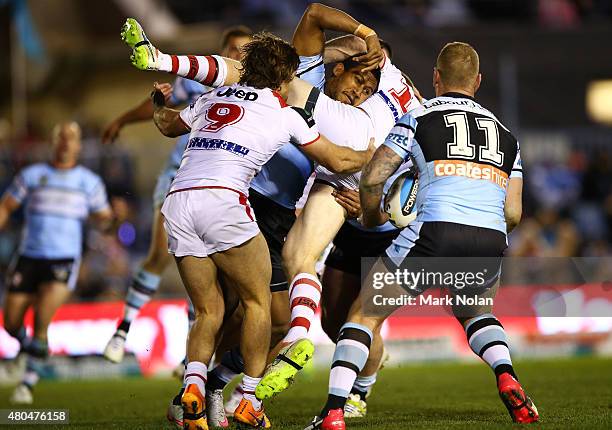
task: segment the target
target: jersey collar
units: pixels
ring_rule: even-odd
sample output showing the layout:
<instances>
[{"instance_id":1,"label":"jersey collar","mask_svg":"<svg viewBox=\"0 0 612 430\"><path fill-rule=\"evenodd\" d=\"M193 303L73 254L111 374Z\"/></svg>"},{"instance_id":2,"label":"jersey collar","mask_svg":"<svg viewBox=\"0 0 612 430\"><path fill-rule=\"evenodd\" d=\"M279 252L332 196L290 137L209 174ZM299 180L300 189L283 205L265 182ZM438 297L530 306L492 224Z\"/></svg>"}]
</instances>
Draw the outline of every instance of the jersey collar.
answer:
<instances>
[{"instance_id":1,"label":"jersey collar","mask_svg":"<svg viewBox=\"0 0 612 430\"><path fill-rule=\"evenodd\" d=\"M439 97L443 97L462 98L466 98L472 100L475 98L465 94L454 92L448 92L443 94Z\"/></svg>"}]
</instances>

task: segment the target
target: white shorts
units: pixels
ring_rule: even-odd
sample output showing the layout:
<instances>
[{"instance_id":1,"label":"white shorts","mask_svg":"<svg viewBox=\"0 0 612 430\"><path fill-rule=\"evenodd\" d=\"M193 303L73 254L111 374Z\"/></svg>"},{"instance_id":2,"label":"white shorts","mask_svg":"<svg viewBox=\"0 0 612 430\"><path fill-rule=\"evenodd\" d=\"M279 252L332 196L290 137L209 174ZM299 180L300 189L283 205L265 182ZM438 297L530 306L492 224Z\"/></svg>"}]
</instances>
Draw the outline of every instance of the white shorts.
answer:
<instances>
[{"instance_id":1,"label":"white shorts","mask_svg":"<svg viewBox=\"0 0 612 430\"><path fill-rule=\"evenodd\" d=\"M165 218L164 226L168 236L168 251L177 257L188 256L203 257L241 245L258 234L259 229L246 195L236 190L223 187L201 187L192 189L171 192L166 198L162 207L162 213Z\"/></svg>"},{"instance_id":2,"label":"white shorts","mask_svg":"<svg viewBox=\"0 0 612 430\"><path fill-rule=\"evenodd\" d=\"M322 166L318 165L315 169L315 182L327 184L335 188L344 187L353 190L358 190L361 172L349 174L340 174L334 173Z\"/></svg>"}]
</instances>

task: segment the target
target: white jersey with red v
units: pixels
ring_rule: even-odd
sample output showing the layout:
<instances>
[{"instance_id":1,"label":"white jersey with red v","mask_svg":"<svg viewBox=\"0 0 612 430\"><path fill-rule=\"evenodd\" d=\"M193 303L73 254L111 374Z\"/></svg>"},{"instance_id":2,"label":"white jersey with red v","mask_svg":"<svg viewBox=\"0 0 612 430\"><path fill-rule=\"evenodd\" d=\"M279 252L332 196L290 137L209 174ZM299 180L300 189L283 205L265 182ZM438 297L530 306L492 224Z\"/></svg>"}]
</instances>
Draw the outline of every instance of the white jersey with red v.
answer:
<instances>
[{"instance_id":1,"label":"white jersey with red v","mask_svg":"<svg viewBox=\"0 0 612 430\"><path fill-rule=\"evenodd\" d=\"M320 137L315 121L301 109L289 107L278 93L269 89L259 89L236 84L231 86L222 87L204 94L196 101L182 111L179 116L191 130L188 143L184 152L180 167L172 184L170 192L193 188L215 186L229 188L248 194L249 185L252 179L266 162L285 144L309 145Z\"/></svg>"}]
</instances>

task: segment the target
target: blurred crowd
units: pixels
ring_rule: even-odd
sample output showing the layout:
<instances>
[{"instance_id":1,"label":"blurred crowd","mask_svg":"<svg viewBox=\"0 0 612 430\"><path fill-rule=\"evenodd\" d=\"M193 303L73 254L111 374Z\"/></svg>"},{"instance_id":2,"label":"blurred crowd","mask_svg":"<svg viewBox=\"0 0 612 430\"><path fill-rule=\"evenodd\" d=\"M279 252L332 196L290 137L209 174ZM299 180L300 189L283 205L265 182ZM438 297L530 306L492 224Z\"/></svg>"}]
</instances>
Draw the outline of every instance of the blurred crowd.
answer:
<instances>
[{"instance_id":1,"label":"blurred crowd","mask_svg":"<svg viewBox=\"0 0 612 430\"><path fill-rule=\"evenodd\" d=\"M370 0L327 0L326 4L345 10L358 19L366 19L370 21L382 20L391 24L435 27L444 26L462 26L469 25L477 21L489 21L534 22L546 27L567 28L578 26L582 23L612 19L612 3L607 0ZM208 20L219 20L248 22L259 21L281 25L287 22L297 22L307 4L313 2L306 0L281 1L277 0L209 0L205 2L193 2L189 0L165 0L165 2L182 22L196 22Z\"/></svg>"},{"instance_id":2,"label":"blurred crowd","mask_svg":"<svg viewBox=\"0 0 612 430\"><path fill-rule=\"evenodd\" d=\"M586 152L580 149L572 149L562 160L554 161L541 160L532 164L526 164L526 171L523 220L511 236L509 254L514 256L559 257L584 256L592 257L609 256L612 251L612 147L608 150Z\"/></svg>"}]
</instances>

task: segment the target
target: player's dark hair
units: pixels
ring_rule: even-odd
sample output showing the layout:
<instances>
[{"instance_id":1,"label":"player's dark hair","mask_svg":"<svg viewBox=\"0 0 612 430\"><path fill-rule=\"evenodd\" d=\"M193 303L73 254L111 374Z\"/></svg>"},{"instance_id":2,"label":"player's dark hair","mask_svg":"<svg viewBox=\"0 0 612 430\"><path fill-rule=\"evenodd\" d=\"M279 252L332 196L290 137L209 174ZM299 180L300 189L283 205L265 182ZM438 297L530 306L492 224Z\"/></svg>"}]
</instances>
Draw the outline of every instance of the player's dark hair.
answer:
<instances>
[{"instance_id":1,"label":"player's dark hair","mask_svg":"<svg viewBox=\"0 0 612 430\"><path fill-rule=\"evenodd\" d=\"M342 61L345 71L347 71L353 68L362 66L362 64L356 61L355 62L355 58L365 54L365 53L360 53L349 57L343 61ZM381 72L379 68L370 71L375 77L377 83L377 87L380 82Z\"/></svg>"},{"instance_id":2,"label":"player's dark hair","mask_svg":"<svg viewBox=\"0 0 612 430\"><path fill-rule=\"evenodd\" d=\"M239 83L256 88L266 88L277 89L284 83L290 81L293 77L299 65L299 57L294 47L283 40L267 32L261 32L254 35L252 41L243 46L244 57L241 61L242 67Z\"/></svg>"},{"instance_id":3,"label":"player's dark hair","mask_svg":"<svg viewBox=\"0 0 612 430\"><path fill-rule=\"evenodd\" d=\"M229 27L224 30L221 39L221 48L225 49L227 45L232 38L239 37L247 37L251 38L253 35L253 31L249 27L242 25L238 25L236 26Z\"/></svg>"},{"instance_id":4,"label":"player's dark hair","mask_svg":"<svg viewBox=\"0 0 612 430\"><path fill-rule=\"evenodd\" d=\"M386 50L390 59L392 60L393 54L393 52L392 47L390 43L380 38L379 39L379 43L382 49Z\"/></svg>"}]
</instances>

